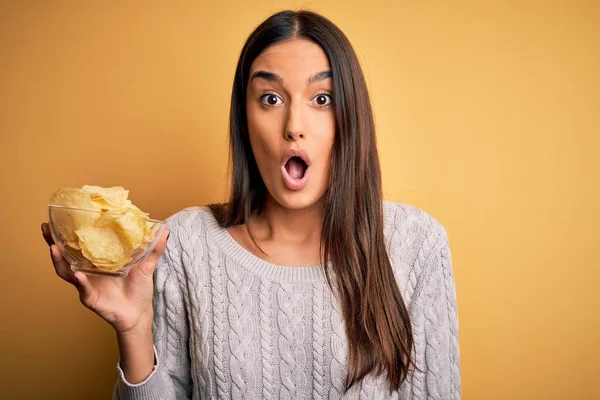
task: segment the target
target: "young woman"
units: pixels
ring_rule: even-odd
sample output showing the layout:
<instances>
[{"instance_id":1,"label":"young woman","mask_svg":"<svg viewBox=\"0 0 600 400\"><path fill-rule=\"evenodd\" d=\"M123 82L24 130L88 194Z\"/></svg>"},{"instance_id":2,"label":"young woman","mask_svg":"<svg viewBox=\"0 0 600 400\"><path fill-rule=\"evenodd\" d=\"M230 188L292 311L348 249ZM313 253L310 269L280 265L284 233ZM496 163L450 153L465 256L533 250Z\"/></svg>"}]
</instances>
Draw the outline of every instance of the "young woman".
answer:
<instances>
[{"instance_id":1,"label":"young woman","mask_svg":"<svg viewBox=\"0 0 600 400\"><path fill-rule=\"evenodd\" d=\"M116 331L120 354L115 399L384 399L460 399L458 331L454 282L446 232L436 220L417 208L382 201L381 182L372 113L367 88L356 55L344 34L328 20L314 13L285 11L268 18L249 37L241 53L234 78L230 120L232 191L229 203L185 209L168 219L169 230L151 257L122 280L73 274L50 239L47 225L42 226L58 275L79 289L81 302L111 324Z\"/></svg>"}]
</instances>

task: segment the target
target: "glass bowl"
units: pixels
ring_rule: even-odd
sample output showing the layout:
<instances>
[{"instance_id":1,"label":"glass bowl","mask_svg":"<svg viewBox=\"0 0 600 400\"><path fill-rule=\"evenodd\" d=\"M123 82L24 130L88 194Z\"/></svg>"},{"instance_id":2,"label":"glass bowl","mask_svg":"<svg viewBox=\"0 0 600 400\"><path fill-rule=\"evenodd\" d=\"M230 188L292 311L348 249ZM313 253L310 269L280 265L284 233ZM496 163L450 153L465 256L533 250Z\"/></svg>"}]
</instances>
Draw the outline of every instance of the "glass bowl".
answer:
<instances>
[{"instance_id":1,"label":"glass bowl","mask_svg":"<svg viewBox=\"0 0 600 400\"><path fill-rule=\"evenodd\" d=\"M86 274L119 277L126 277L132 268L139 264L154 250L166 227L165 221L153 220L139 214L92 210L55 205L48 205L49 225L52 236L63 257L70 265L73 272L80 271Z\"/></svg>"}]
</instances>

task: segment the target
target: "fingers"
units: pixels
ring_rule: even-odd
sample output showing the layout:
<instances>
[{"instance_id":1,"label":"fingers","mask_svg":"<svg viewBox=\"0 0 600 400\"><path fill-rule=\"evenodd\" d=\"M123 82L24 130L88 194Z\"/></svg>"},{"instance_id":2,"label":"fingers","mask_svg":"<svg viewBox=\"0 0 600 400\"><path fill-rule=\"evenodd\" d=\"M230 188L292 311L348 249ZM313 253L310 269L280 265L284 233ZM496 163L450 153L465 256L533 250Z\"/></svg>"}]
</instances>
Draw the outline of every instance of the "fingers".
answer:
<instances>
[{"instance_id":1,"label":"fingers","mask_svg":"<svg viewBox=\"0 0 600 400\"><path fill-rule=\"evenodd\" d=\"M170 234L170 230L166 227L165 230L162 235L157 245L153 251L153 255L156 255L158 259L161 255L162 255L166 248L167 240Z\"/></svg>"},{"instance_id":2,"label":"fingers","mask_svg":"<svg viewBox=\"0 0 600 400\"><path fill-rule=\"evenodd\" d=\"M59 249L58 249L57 245L53 244L50 247L50 253L51 257L55 270L56 274L64 280L76 286L76 287L80 285L75 278L71 269L68 263L64 259L61 254Z\"/></svg>"},{"instance_id":3,"label":"fingers","mask_svg":"<svg viewBox=\"0 0 600 400\"><path fill-rule=\"evenodd\" d=\"M49 247L50 246L54 244L54 241L50 232L49 224L47 223L43 223L41 226L42 233L45 240Z\"/></svg>"},{"instance_id":4,"label":"fingers","mask_svg":"<svg viewBox=\"0 0 600 400\"><path fill-rule=\"evenodd\" d=\"M80 300L83 305L92 310L96 309L95 308L98 296L98 292L91 283L86 275L80 272L73 273L69 265L62 256L57 246L53 244L50 248L51 257L57 274L59 277L75 286L80 294Z\"/></svg>"},{"instance_id":5,"label":"fingers","mask_svg":"<svg viewBox=\"0 0 600 400\"><path fill-rule=\"evenodd\" d=\"M81 292L81 286L79 282L75 278L69 264L63 258L58 247L55 243L50 232L49 223L43 223L41 227L44 238L46 242L50 247L50 256L57 275L64 280L69 283L73 285Z\"/></svg>"},{"instance_id":6,"label":"fingers","mask_svg":"<svg viewBox=\"0 0 600 400\"><path fill-rule=\"evenodd\" d=\"M89 309L94 311L96 309L96 305L98 298L98 293L97 289L93 286L86 275L79 271L78 271L73 274L74 279L77 283L77 287L80 295L80 300L83 305Z\"/></svg>"},{"instance_id":7,"label":"fingers","mask_svg":"<svg viewBox=\"0 0 600 400\"><path fill-rule=\"evenodd\" d=\"M166 228L161 237L157 245L151 254L141 263L139 267L142 272L147 276L152 277L156 263L160 257L164 252L166 248L167 242L170 232L168 228Z\"/></svg>"}]
</instances>

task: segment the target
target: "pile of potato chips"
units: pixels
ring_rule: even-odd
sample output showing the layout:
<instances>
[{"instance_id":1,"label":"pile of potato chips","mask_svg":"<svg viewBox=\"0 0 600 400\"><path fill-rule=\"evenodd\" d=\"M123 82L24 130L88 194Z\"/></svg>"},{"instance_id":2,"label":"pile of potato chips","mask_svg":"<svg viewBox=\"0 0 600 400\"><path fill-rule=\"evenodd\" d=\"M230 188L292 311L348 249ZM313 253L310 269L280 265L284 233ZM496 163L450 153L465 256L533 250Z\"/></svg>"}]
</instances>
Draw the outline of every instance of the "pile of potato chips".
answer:
<instances>
[{"instance_id":1,"label":"pile of potato chips","mask_svg":"<svg viewBox=\"0 0 600 400\"><path fill-rule=\"evenodd\" d=\"M148 220L148 214L143 212L128 199L129 192L122 187L113 187L107 188L85 185L81 189L69 188L59 189L50 199L49 204L75 208L80 210L69 209L59 214L54 222L55 228L59 230L66 245L81 253L87 259L99 269L103 271L117 271L131 261L133 253L141 247L145 247L153 239L152 224Z\"/></svg>"}]
</instances>

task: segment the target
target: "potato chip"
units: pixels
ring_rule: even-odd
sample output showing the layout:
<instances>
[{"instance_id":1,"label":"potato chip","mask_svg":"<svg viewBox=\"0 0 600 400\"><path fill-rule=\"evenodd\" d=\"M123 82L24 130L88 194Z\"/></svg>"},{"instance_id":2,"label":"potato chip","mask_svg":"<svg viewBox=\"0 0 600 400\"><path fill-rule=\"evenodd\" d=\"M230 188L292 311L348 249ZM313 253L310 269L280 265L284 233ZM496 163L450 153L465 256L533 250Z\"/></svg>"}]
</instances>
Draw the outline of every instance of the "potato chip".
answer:
<instances>
[{"instance_id":1,"label":"potato chip","mask_svg":"<svg viewBox=\"0 0 600 400\"><path fill-rule=\"evenodd\" d=\"M90 226L99 215L94 213L84 212L72 211L55 221L55 225L63 237L66 243L73 246L70 247L79 248L72 245L77 240L75 231L84 227ZM55 205L92 210L100 209L92 203L90 194L77 189L66 188L58 191L50 198L49 203Z\"/></svg>"},{"instance_id":2,"label":"potato chip","mask_svg":"<svg viewBox=\"0 0 600 400\"><path fill-rule=\"evenodd\" d=\"M128 248L135 251L143 242L145 234L145 225L146 219L136 215L132 212L128 212L117 218L115 222L121 229L121 236Z\"/></svg>"},{"instance_id":3,"label":"potato chip","mask_svg":"<svg viewBox=\"0 0 600 400\"><path fill-rule=\"evenodd\" d=\"M145 219L149 218L149 214L142 211L137 207L130 202L130 200L127 200L128 203L125 204L124 209L125 209L132 212L136 215Z\"/></svg>"},{"instance_id":4,"label":"potato chip","mask_svg":"<svg viewBox=\"0 0 600 400\"><path fill-rule=\"evenodd\" d=\"M113 213L104 213L95 221L94 226L98 228L101 228L109 226L116 231L124 245L130 250L134 250L141 246L144 241L146 234L146 218L138 216L131 211L128 211L121 215Z\"/></svg>"},{"instance_id":5,"label":"potato chip","mask_svg":"<svg viewBox=\"0 0 600 400\"><path fill-rule=\"evenodd\" d=\"M73 249L78 250L80 250L79 243L78 245L78 240L76 237L75 239L70 241L66 241L66 244Z\"/></svg>"},{"instance_id":6,"label":"potato chip","mask_svg":"<svg viewBox=\"0 0 600 400\"><path fill-rule=\"evenodd\" d=\"M105 271L117 271L132 260L132 256L136 250L146 248L153 239L156 233L156 227L148 221L149 214L142 211L128 199L129 192L122 187L115 187L105 188L98 186L86 185L79 189L62 189L56 192L50 199L50 204L60 205L89 211L70 210L63 220L55 222L67 245L80 252L87 259L99 269Z\"/></svg>"},{"instance_id":7,"label":"potato chip","mask_svg":"<svg viewBox=\"0 0 600 400\"><path fill-rule=\"evenodd\" d=\"M127 264L132 260L132 257L128 257L128 258L117 263L103 263L99 261L97 261L93 262L93 265L97 267L99 269L103 271L106 271L113 272L117 271Z\"/></svg>"},{"instance_id":8,"label":"potato chip","mask_svg":"<svg viewBox=\"0 0 600 400\"><path fill-rule=\"evenodd\" d=\"M101 228L103 228L115 223L115 219L119 216L116 214L111 213L105 212L107 213L102 213L95 221L94 223L94 227Z\"/></svg>"},{"instance_id":9,"label":"potato chip","mask_svg":"<svg viewBox=\"0 0 600 400\"><path fill-rule=\"evenodd\" d=\"M110 209L114 208L118 209L124 206L127 200L129 192L122 187L103 188L99 186L84 185L81 190L89 193L93 201L100 205L106 205Z\"/></svg>"},{"instance_id":10,"label":"potato chip","mask_svg":"<svg viewBox=\"0 0 600 400\"><path fill-rule=\"evenodd\" d=\"M114 226L108 225L102 228L90 227L78 230L76 233L79 239L79 243L83 255L94 264L115 265L123 263L121 266L127 264L122 262L129 258L130 254L128 254Z\"/></svg>"},{"instance_id":11,"label":"potato chip","mask_svg":"<svg viewBox=\"0 0 600 400\"><path fill-rule=\"evenodd\" d=\"M159 227L158 225L154 224L151 222L147 221L145 227L145 236L143 242L149 244L153 240Z\"/></svg>"}]
</instances>

